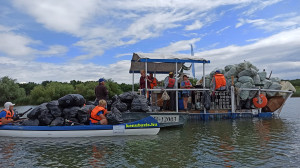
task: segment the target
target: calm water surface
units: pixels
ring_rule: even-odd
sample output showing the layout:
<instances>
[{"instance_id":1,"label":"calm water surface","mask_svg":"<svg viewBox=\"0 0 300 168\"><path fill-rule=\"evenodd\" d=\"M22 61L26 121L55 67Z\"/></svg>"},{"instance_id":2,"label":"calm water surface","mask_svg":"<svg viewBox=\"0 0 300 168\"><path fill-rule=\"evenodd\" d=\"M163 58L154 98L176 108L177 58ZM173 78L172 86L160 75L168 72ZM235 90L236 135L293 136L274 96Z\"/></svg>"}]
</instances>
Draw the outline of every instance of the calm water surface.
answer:
<instances>
[{"instance_id":1,"label":"calm water surface","mask_svg":"<svg viewBox=\"0 0 300 168\"><path fill-rule=\"evenodd\" d=\"M183 128L163 129L155 136L102 137L92 138L63 138L57 139L35 138L10 138L0 137L0 161L2 166L9 167L300 167L300 98L292 98L286 104L279 118L267 119L259 119L255 118L231 120L226 120L203 122L195 122L186 124Z\"/></svg>"}]
</instances>

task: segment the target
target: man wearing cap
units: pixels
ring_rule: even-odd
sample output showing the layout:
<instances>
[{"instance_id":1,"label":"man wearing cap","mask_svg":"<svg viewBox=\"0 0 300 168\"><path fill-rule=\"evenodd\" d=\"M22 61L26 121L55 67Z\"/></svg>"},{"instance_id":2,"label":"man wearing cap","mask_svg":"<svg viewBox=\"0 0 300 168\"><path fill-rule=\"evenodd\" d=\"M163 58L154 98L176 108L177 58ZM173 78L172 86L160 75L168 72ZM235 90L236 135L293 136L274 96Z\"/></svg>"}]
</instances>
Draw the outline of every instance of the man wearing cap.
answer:
<instances>
[{"instance_id":1,"label":"man wearing cap","mask_svg":"<svg viewBox=\"0 0 300 168\"><path fill-rule=\"evenodd\" d=\"M13 122L14 117L15 119L15 114L13 110L15 104L14 104L10 102L6 102L4 105L4 109L0 112L0 125L3 125Z\"/></svg>"},{"instance_id":2,"label":"man wearing cap","mask_svg":"<svg viewBox=\"0 0 300 168\"><path fill-rule=\"evenodd\" d=\"M104 78L100 78L99 80L99 84L95 89L96 102L99 102L99 100L104 99L104 100L108 100L108 93L109 93L105 85L105 80Z\"/></svg>"},{"instance_id":3,"label":"man wearing cap","mask_svg":"<svg viewBox=\"0 0 300 168\"><path fill-rule=\"evenodd\" d=\"M173 72L171 72L170 71L169 76L166 77L164 81L164 85L166 89L174 89L175 87L175 79L173 78L174 76ZM169 103L169 110L173 110L172 111L176 110L176 92L174 91L169 91L167 92L170 98ZM163 109L166 110L167 110L167 102L168 101L164 100L163 105Z\"/></svg>"},{"instance_id":4,"label":"man wearing cap","mask_svg":"<svg viewBox=\"0 0 300 168\"><path fill-rule=\"evenodd\" d=\"M220 73L220 70L217 70L214 75L211 83L213 92L216 91L222 91L226 90L226 80L223 74Z\"/></svg>"}]
</instances>

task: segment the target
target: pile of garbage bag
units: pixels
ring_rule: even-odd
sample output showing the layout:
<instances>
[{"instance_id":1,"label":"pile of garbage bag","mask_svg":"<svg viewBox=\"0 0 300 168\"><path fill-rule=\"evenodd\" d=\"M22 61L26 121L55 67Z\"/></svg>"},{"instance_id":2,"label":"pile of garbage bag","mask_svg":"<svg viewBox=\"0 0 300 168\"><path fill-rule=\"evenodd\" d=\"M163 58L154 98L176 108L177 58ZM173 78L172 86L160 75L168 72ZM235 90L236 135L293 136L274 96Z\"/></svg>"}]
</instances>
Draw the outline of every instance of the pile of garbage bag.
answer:
<instances>
[{"instance_id":1,"label":"pile of garbage bag","mask_svg":"<svg viewBox=\"0 0 300 168\"><path fill-rule=\"evenodd\" d=\"M256 66L251 63L247 61L238 64L225 66L224 69L220 68L217 68L213 70L210 74L206 76L205 85L206 86L210 86L210 83L216 70L219 70L225 76L227 84L228 90L230 87L232 82L231 80L231 76L235 77L233 82L235 87L238 88L259 88L259 86L254 85L257 84L262 84L264 85L260 87L263 89L281 90L282 88L281 81L282 80L277 77L275 77L267 78L267 72L265 71L259 71L259 70ZM248 91L244 90L239 92L239 96L241 100L247 102L248 99L251 99L256 96L257 91ZM278 94L278 92L266 92L267 97L272 97Z\"/></svg>"},{"instance_id":2,"label":"pile of garbage bag","mask_svg":"<svg viewBox=\"0 0 300 168\"><path fill-rule=\"evenodd\" d=\"M83 125L89 125L90 119L89 121L91 111L99 104L96 102L87 102L85 106L86 101L82 95L78 94L68 94L56 100L51 101L47 103L43 103L35 108L27 114L28 120L21 121L21 125L30 126L58 126ZM140 96L133 92L126 92L120 95L115 95L112 99L107 101L108 111L110 111L106 116L109 124L113 125L123 123L122 112L146 112L150 111L147 100L144 96Z\"/></svg>"},{"instance_id":3,"label":"pile of garbage bag","mask_svg":"<svg viewBox=\"0 0 300 168\"><path fill-rule=\"evenodd\" d=\"M50 102L41 104L35 108L27 114L28 120L24 120L21 124L27 126L49 126L47 125L53 126L76 125L80 125L89 124L90 112L94 109L95 105L88 105L84 106L85 100L83 96L79 94L69 94L64 96L57 100L54 100Z\"/></svg>"}]
</instances>

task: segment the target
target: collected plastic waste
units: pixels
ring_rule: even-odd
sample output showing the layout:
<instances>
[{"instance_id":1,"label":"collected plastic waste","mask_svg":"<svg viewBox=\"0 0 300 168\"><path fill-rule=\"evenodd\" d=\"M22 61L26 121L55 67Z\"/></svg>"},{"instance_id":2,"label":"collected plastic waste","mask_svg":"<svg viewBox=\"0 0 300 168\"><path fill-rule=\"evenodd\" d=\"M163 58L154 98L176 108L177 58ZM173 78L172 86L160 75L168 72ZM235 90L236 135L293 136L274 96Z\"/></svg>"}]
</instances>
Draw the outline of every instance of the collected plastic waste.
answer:
<instances>
[{"instance_id":1,"label":"collected plastic waste","mask_svg":"<svg viewBox=\"0 0 300 168\"><path fill-rule=\"evenodd\" d=\"M95 108L95 102L88 101L87 104L89 105L84 105L85 101L84 96L77 94L70 94L59 98L61 99L51 101L47 103L44 103L38 106L28 113L27 117L30 119L25 120L20 123L21 125L42 126L46 126L50 125L52 126L75 125L89 125L90 121L90 115L91 111ZM106 116L109 124L116 124L123 123L122 113L131 111L138 112L146 112L151 111L147 100L144 96L140 96L133 92L127 92L120 95L115 95L112 99L107 101L108 110L112 110Z\"/></svg>"}]
</instances>

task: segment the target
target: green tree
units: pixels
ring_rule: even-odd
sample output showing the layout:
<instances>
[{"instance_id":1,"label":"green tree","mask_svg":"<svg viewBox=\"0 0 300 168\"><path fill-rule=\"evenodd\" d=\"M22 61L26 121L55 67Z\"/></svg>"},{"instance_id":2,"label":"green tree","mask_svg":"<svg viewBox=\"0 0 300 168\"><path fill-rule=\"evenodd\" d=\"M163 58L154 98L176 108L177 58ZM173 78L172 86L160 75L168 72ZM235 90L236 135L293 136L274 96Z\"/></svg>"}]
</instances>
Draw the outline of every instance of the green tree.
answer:
<instances>
[{"instance_id":1,"label":"green tree","mask_svg":"<svg viewBox=\"0 0 300 168\"><path fill-rule=\"evenodd\" d=\"M75 85L76 90L75 88L76 93L81 94L86 100L90 100L91 101L95 100L95 90L94 92L96 85L97 87L98 82L94 82L90 81L88 82L86 82Z\"/></svg>"},{"instance_id":2,"label":"green tree","mask_svg":"<svg viewBox=\"0 0 300 168\"><path fill-rule=\"evenodd\" d=\"M25 89L26 95L30 95L30 92L34 87L38 85L37 83L31 82L27 82L29 83L25 83L19 84L20 87Z\"/></svg>"},{"instance_id":3,"label":"green tree","mask_svg":"<svg viewBox=\"0 0 300 168\"><path fill-rule=\"evenodd\" d=\"M108 79L106 83L106 86L109 92L109 98L111 98L115 95L119 95L119 94L123 93L118 84L111 79Z\"/></svg>"},{"instance_id":4,"label":"green tree","mask_svg":"<svg viewBox=\"0 0 300 168\"><path fill-rule=\"evenodd\" d=\"M47 86L40 85L36 86L30 93L31 101L32 104L40 104L46 102L53 101L51 100L56 100L65 95L75 93L74 87L70 84L66 83L55 82L51 82L46 85Z\"/></svg>"},{"instance_id":5,"label":"green tree","mask_svg":"<svg viewBox=\"0 0 300 168\"><path fill-rule=\"evenodd\" d=\"M12 79L7 76L0 78L0 104L3 104L8 101L14 102L18 103L19 101L20 100L26 97L25 89L24 88L20 88L18 84L16 83L16 79Z\"/></svg>"}]
</instances>

